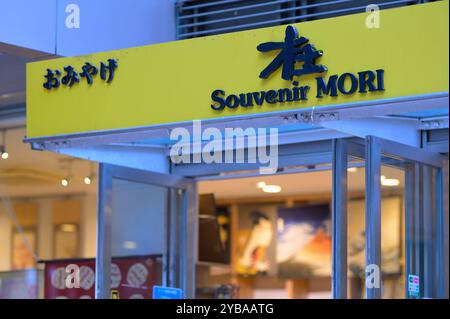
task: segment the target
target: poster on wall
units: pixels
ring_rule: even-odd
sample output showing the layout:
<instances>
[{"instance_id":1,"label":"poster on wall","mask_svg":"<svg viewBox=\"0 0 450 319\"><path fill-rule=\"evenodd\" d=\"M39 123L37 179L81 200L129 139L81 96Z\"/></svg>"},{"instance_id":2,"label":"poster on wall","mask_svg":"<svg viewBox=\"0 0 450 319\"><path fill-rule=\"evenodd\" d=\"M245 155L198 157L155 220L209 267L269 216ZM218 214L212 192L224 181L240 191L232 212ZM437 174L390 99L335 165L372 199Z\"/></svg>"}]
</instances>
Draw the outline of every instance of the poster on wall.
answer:
<instances>
[{"instance_id":1,"label":"poster on wall","mask_svg":"<svg viewBox=\"0 0 450 319\"><path fill-rule=\"evenodd\" d=\"M383 197L381 203L381 211L382 219L381 235L382 273L388 275L397 275L401 273L401 229L402 199L398 196ZM365 200L353 200L348 202L348 258L349 276L360 277L364 276L365 258Z\"/></svg>"},{"instance_id":2,"label":"poster on wall","mask_svg":"<svg viewBox=\"0 0 450 319\"><path fill-rule=\"evenodd\" d=\"M45 261L44 280L44 299L93 299L95 295L95 259L73 259L75 260L51 261ZM156 258L153 256L140 256L138 257L127 257L113 258L111 266L111 296L115 299L152 299L152 287L157 283L156 268ZM79 288L68 288L66 282L67 275L66 268L69 264L79 266L80 278Z\"/></svg>"},{"instance_id":3,"label":"poster on wall","mask_svg":"<svg viewBox=\"0 0 450 319\"><path fill-rule=\"evenodd\" d=\"M285 278L306 278L314 277L331 276L331 233L329 228L330 224L330 209L328 204L322 205L304 206L289 208L278 208L277 254L276 257L279 276Z\"/></svg>"},{"instance_id":4,"label":"poster on wall","mask_svg":"<svg viewBox=\"0 0 450 319\"><path fill-rule=\"evenodd\" d=\"M243 205L239 207L239 226L237 242L238 242L238 256L236 268L237 272L242 275L276 275L276 246L275 242L276 233L277 207L274 205L262 205L258 206L250 205Z\"/></svg>"},{"instance_id":5,"label":"poster on wall","mask_svg":"<svg viewBox=\"0 0 450 319\"><path fill-rule=\"evenodd\" d=\"M78 225L66 223L55 227L54 240L55 238L54 247L54 255L56 259L63 259L76 258L79 254L79 234Z\"/></svg>"},{"instance_id":6,"label":"poster on wall","mask_svg":"<svg viewBox=\"0 0 450 319\"><path fill-rule=\"evenodd\" d=\"M34 228L30 228L28 229L24 229L22 233L15 231L13 232L12 243L12 268L15 270L28 269L36 267L35 258L32 252L36 250L36 232Z\"/></svg>"}]
</instances>

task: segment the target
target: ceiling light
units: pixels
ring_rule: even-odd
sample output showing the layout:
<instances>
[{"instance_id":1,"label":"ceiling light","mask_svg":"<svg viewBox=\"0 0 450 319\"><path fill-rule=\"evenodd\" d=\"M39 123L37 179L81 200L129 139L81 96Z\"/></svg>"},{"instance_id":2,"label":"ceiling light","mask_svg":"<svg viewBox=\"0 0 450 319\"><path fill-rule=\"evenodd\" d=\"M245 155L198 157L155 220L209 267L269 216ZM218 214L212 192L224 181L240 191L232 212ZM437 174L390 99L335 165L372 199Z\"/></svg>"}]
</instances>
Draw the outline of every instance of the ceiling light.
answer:
<instances>
[{"instance_id":1,"label":"ceiling light","mask_svg":"<svg viewBox=\"0 0 450 319\"><path fill-rule=\"evenodd\" d=\"M381 180L381 185L386 186L399 186L400 182L400 180L398 179L392 179L384 178L382 179Z\"/></svg>"},{"instance_id":2,"label":"ceiling light","mask_svg":"<svg viewBox=\"0 0 450 319\"><path fill-rule=\"evenodd\" d=\"M61 179L61 184L63 187L67 187L71 183L73 175L72 174L72 165L73 159L67 159L67 172L64 178Z\"/></svg>"},{"instance_id":3,"label":"ceiling light","mask_svg":"<svg viewBox=\"0 0 450 319\"><path fill-rule=\"evenodd\" d=\"M84 176L84 182L86 185L90 185L92 182L92 178L90 176L86 176L85 178Z\"/></svg>"},{"instance_id":4,"label":"ceiling light","mask_svg":"<svg viewBox=\"0 0 450 319\"><path fill-rule=\"evenodd\" d=\"M64 187L67 187L68 186L70 182L70 178L69 177L65 177L67 178L63 178L61 181L61 185Z\"/></svg>"},{"instance_id":5,"label":"ceiling light","mask_svg":"<svg viewBox=\"0 0 450 319\"><path fill-rule=\"evenodd\" d=\"M2 149L1 152L1 158L5 160L9 158L9 154L6 150Z\"/></svg>"},{"instance_id":6,"label":"ceiling light","mask_svg":"<svg viewBox=\"0 0 450 319\"><path fill-rule=\"evenodd\" d=\"M67 232L71 233L75 232L77 228L76 225L72 224L61 224L60 226L60 230L63 232Z\"/></svg>"},{"instance_id":7,"label":"ceiling light","mask_svg":"<svg viewBox=\"0 0 450 319\"><path fill-rule=\"evenodd\" d=\"M95 176L94 169L94 163L92 162L90 162L90 171L89 175L85 176L83 180L86 185L90 185L92 182Z\"/></svg>"},{"instance_id":8,"label":"ceiling light","mask_svg":"<svg viewBox=\"0 0 450 319\"><path fill-rule=\"evenodd\" d=\"M265 185L262 189L263 192L270 193L277 193L281 192L281 187L278 185Z\"/></svg>"},{"instance_id":9,"label":"ceiling light","mask_svg":"<svg viewBox=\"0 0 450 319\"><path fill-rule=\"evenodd\" d=\"M257 183L257 188L260 188L261 189L265 187L266 185L266 183L262 181Z\"/></svg>"},{"instance_id":10,"label":"ceiling light","mask_svg":"<svg viewBox=\"0 0 450 319\"><path fill-rule=\"evenodd\" d=\"M0 155L3 160L5 160L9 158L9 154L6 149L6 130L3 130L2 133L2 143L0 149Z\"/></svg>"},{"instance_id":11,"label":"ceiling light","mask_svg":"<svg viewBox=\"0 0 450 319\"><path fill-rule=\"evenodd\" d=\"M354 173L358 171L358 168L356 167L350 167L346 170L349 172L350 172Z\"/></svg>"}]
</instances>

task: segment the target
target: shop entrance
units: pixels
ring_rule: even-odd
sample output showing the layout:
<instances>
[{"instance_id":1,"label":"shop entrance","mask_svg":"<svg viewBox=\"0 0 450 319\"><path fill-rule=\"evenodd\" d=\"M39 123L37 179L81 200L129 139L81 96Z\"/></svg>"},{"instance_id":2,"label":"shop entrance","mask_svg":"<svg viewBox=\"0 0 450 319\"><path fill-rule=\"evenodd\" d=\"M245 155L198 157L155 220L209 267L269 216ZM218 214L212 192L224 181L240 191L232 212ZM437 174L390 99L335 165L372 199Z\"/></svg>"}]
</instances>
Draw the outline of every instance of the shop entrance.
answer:
<instances>
[{"instance_id":1,"label":"shop entrance","mask_svg":"<svg viewBox=\"0 0 450 319\"><path fill-rule=\"evenodd\" d=\"M402 172L404 184L404 203L401 232L400 267L404 281L405 298L443 298L448 285L448 272L443 270L446 242L442 234L447 232L448 216L444 211L442 190L445 184L443 171L447 164L447 158L438 153L431 152L369 135L365 140L355 139L333 140L333 230L335 234L333 244L348 247L346 240L347 229L344 229L348 217L346 197L347 191L347 165L353 160L363 160L365 167L365 253L366 269L365 294L367 298L381 298L383 293L383 282L389 280L388 271L383 271L383 265L389 265L389 256L382 253L384 239L391 235L381 227L387 217L382 209L381 187L391 182L381 173L386 167ZM347 268L347 261L341 259L346 257L335 248L333 256L334 269L333 292L335 297L347 297L346 278L341 278ZM378 270L381 281L376 285ZM412 284L413 280L420 281L418 285ZM348 163L344 168L340 163Z\"/></svg>"},{"instance_id":2,"label":"shop entrance","mask_svg":"<svg viewBox=\"0 0 450 319\"><path fill-rule=\"evenodd\" d=\"M271 163L277 163L278 170L269 174L276 176L322 171L330 173L328 194L329 218L328 234L331 239L331 270L326 281L332 298L383 298L387 289L395 290L400 284L401 292L390 295L411 298L440 298L448 296L448 198L444 196L448 191L448 130L436 130L434 135L427 120L411 118L402 114L413 111L425 116L439 106L448 105L448 98L440 96L425 100L399 101L383 104L309 110L298 113L279 113L203 122L202 128L219 130L224 140L228 138L224 132L227 127L252 128L278 128L277 151ZM206 181L240 179L261 176L261 163L253 158L258 152L249 152L247 144L220 143L227 147L220 152L232 151L244 150L239 162L225 163L197 161L175 162L171 159L171 150L175 143L170 134L177 129L194 131L193 126L188 122L85 134L32 139L28 140L35 149L48 150L86 159L100 163L96 288L96 298L111 298L114 288L110 278L116 276L115 259L137 256L149 256L160 271L151 284L182 288L185 299L205 296L197 287L197 279L222 271L218 269L199 272L198 267L208 268L211 264L200 259L202 246L216 247L217 241L217 216L202 211L198 189L199 183ZM389 213L383 212L389 205L385 203L382 186L392 183L390 174L385 174L386 168L396 173L403 186L399 221L386 226ZM349 201L354 177L347 172L355 167L364 173L361 194ZM200 147L191 147L189 156L205 159L202 139L187 141ZM396 240L397 250L389 250L386 239L393 233L400 234ZM145 287L148 293L152 289L135 280L137 275L132 272L128 285ZM200 225L213 224L212 231L205 238ZM239 296L219 287L220 293L212 296ZM305 288L294 284L291 288L294 292ZM234 268L233 259L222 261ZM391 267L393 259L398 266ZM120 274L124 279L129 274Z\"/></svg>"},{"instance_id":3,"label":"shop entrance","mask_svg":"<svg viewBox=\"0 0 450 319\"><path fill-rule=\"evenodd\" d=\"M192 242L196 229L195 221L191 220L192 212L187 210L195 209L196 205L195 187L193 181L187 178L108 164L100 164L99 173L98 250L95 268L103 270L96 272L96 298L108 298L119 291L119 285L115 283L114 277L127 275L126 281L130 287L144 287L140 293L138 288L133 295L137 298L147 298L151 292L153 285L175 287L181 287L188 298L194 295L189 289L193 286L191 282L196 276L192 268L195 254L195 247ZM130 269L127 274L118 274L114 260L126 258L143 256L148 258L142 263L136 263L134 271Z\"/></svg>"},{"instance_id":4,"label":"shop entrance","mask_svg":"<svg viewBox=\"0 0 450 319\"><path fill-rule=\"evenodd\" d=\"M354 297L349 259L354 249L349 236L353 213L348 201L349 168L358 167L364 171L364 226L361 250L365 258L360 274L359 285L363 288L360 297L381 298L392 273L389 269L389 256L382 251L388 229L383 229L383 220L387 218L382 209L382 189L384 168L398 170L404 181L404 199L399 231L400 237L400 250L396 252L403 285L403 296L409 298L437 298L445 296L448 274L444 259L445 251L446 215L442 196L445 185L443 170L448 159L442 155L369 135L366 139L352 137L302 141L286 143L279 146L279 168L275 176L320 171L331 171L330 232L332 246L331 251L331 293L334 298ZM110 278L115 275L111 260L136 254L155 256L158 273L154 283L158 285L183 288L185 298L194 298L199 295L196 277L200 275L198 268L209 264L199 259L199 247L206 245L214 246L217 234L210 233L206 239L199 225L208 221L217 221L217 217L200 211L197 184L204 181L247 178L261 174L254 163L234 164L171 164L170 173L158 173L147 170L117 166L116 164L100 164L97 270L96 298L110 298L112 288ZM416 286L408 284L410 279L418 278L420 284Z\"/></svg>"},{"instance_id":5,"label":"shop entrance","mask_svg":"<svg viewBox=\"0 0 450 319\"><path fill-rule=\"evenodd\" d=\"M346 298L350 296L351 282L348 273L349 265L347 254L351 259L352 251L348 228L353 212L348 210L348 169L352 167L363 167L365 174L365 202L363 252L365 263L361 270L363 291L360 297L379 298L383 297L383 281L390 282L394 274L402 276L402 296L409 298L421 297L436 298L444 295L447 272L442 271L445 241L439 234L445 232L445 215L443 210L441 189L444 185L442 171L446 161L446 157L436 153L370 136L365 139L349 138L286 145L280 147L279 162L284 164L278 174L292 174L317 170L332 170L331 226L332 246L332 294L334 298ZM389 226L382 230L382 225L390 212L382 213L382 185L388 185L391 180L382 174L385 169L398 171L404 185L403 205L398 228L393 230L399 235L399 250L391 252L392 256L384 252L390 248L381 246L387 246L385 237L389 236ZM197 180L224 179L255 176L247 165L231 167L230 172L223 174L223 167L210 166L195 171L205 172L203 176L196 176ZM419 293L413 293L407 279L420 277ZM193 172L191 166L178 167L174 170L186 174ZM397 260L397 269L392 271L392 259ZM426 274L425 269L431 273Z\"/></svg>"}]
</instances>

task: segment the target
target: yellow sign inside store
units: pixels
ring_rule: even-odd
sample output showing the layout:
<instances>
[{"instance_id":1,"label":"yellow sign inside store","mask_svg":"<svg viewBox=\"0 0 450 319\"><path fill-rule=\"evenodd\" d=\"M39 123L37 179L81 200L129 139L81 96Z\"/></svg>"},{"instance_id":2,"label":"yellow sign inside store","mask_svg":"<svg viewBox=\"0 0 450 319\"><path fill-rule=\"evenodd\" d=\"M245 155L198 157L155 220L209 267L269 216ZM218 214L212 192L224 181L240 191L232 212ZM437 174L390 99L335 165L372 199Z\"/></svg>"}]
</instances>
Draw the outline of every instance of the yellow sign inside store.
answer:
<instances>
[{"instance_id":1,"label":"yellow sign inside store","mask_svg":"<svg viewBox=\"0 0 450 319\"><path fill-rule=\"evenodd\" d=\"M27 137L31 138L137 127L270 112L428 94L448 91L448 0L379 11L379 26L365 24L370 12L290 25L273 27L87 55L36 62L27 65ZM302 46L302 55L295 45L288 50L293 41ZM291 69L285 67L292 58L296 59Z\"/></svg>"}]
</instances>

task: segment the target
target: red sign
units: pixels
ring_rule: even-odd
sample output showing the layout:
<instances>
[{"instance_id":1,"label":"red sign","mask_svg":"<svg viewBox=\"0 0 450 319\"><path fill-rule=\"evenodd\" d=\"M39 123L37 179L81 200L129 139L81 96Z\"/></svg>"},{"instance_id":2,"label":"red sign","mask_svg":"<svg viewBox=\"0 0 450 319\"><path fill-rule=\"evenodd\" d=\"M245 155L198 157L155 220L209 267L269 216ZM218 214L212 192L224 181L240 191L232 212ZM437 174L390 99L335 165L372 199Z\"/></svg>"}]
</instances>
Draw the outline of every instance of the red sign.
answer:
<instances>
[{"instance_id":1,"label":"red sign","mask_svg":"<svg viewBox=\"0 0 450 319\"><path fill-rule=\"evenodd\" d=\"M93 299L95 294L95 259L73 259L75 260L51 261L45 261L44 282L44 298L49 299ZM111 266L111 297L114 299L152 299L152 288L156 283L156 260L154 256L141 256L139 257L131 257L113 258ZM75 271L79 271L79 277L75 276ZM75 278L80 278L78 283ZM71 276L68 281L68 276Z\"/></svg>"}]
</instances>

